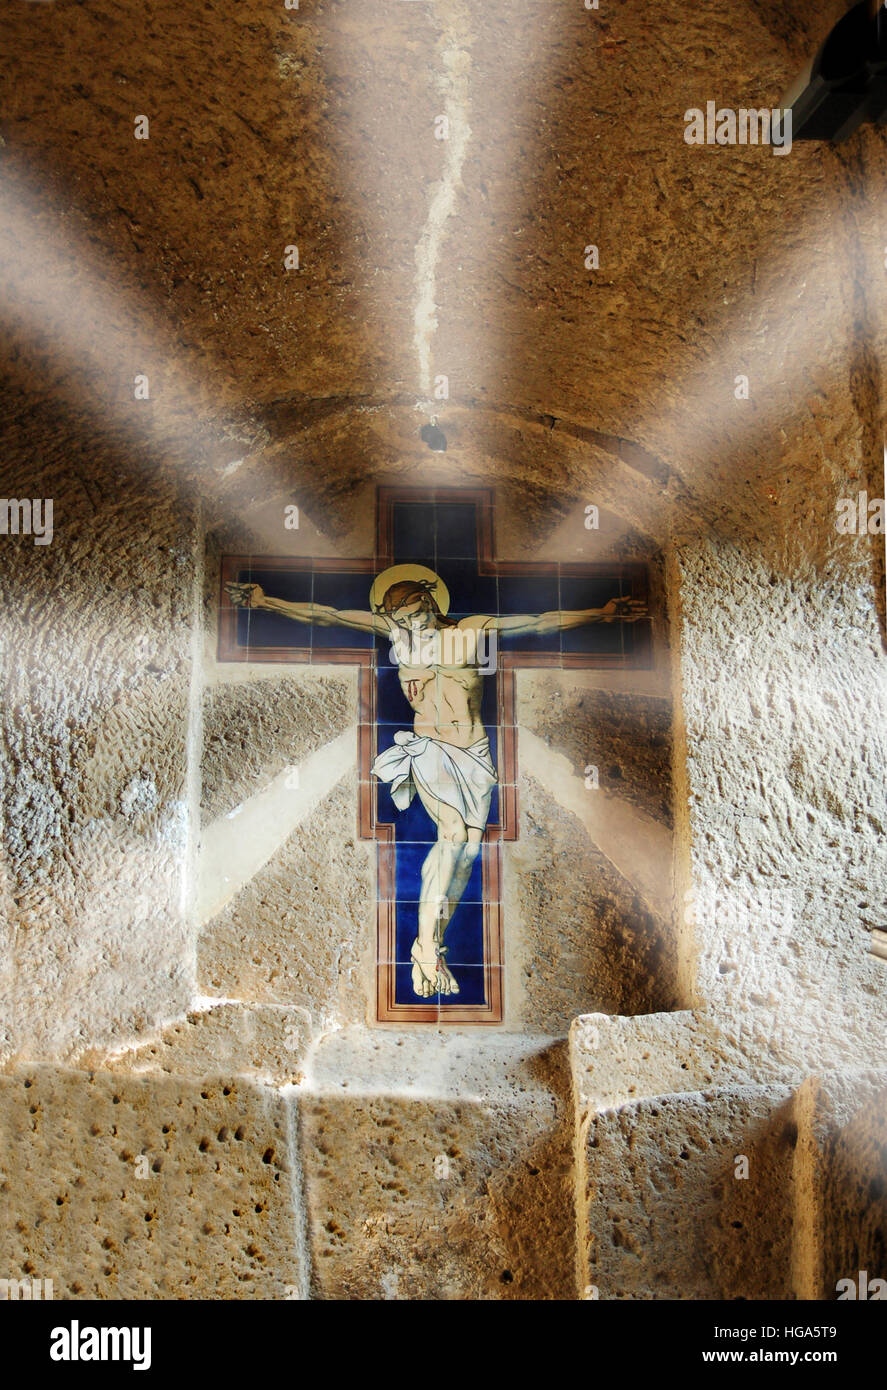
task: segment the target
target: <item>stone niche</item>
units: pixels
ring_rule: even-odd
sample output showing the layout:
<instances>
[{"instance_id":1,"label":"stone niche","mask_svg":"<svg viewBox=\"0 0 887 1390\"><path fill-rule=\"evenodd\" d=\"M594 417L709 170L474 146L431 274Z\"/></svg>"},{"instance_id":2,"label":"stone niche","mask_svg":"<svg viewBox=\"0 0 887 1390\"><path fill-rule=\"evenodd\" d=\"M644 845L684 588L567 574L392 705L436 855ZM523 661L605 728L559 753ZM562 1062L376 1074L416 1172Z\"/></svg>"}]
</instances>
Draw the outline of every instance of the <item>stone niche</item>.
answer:
<instances>
[{"instance_id":1,"label":"stone niche","mask_svg":"<svg viewBox=\"0 0 887 1390\"><path fill-rule=\"evenodd\" d=\"M504 940L491 968L504 1001L500 1025L523 1036L566 1036L573 1017L591 1010L630 1014L673 1009L681 1003L679 926L674 907L673 716L664 564L654 541L614 512L605 512L598 530L588 530L582 504L556 504L546 522L521 515L519 494L502 485L489 487L494 575L461 592L461 603L545 612L581 593L609 598L605 580L579 580L574 572L633 564L643 573L645 654L622 663L617 629L600 625L609 641L603 661L571 648L566 636L530 639L531 652L505 652L518 666L486 680L513 682L507 714L499 697L499 826L509 792L518 808L512 834L494 832L499 876L490 894ZM412 723L410 707L382 690L367 697L367 672L345 651L330 651L308 624L290 623L294 650L260 644L288 640L284 626L262 640L258 621L233 612L220 574L259 575L280 593L347 593L351 606L368 607L373 565L347 585L329 567L357 565L380 549L371 527L384 477L354 498L335 544L304 516L297 531L285 529L283 508L267 504L209 533L204 586L205 653L202 708L202 875L197 967L201 995L301 1007L316 1038L331 1026L378 1023L376 970L387 963L376 941L384 859L360 812L378 793L359 750L368 726L374 749L392 744L393 731ZM408 842L397 852L417 863L395 886L406 918L421 890L417 862L426 851ZM428 556L452 586L470 561L443 556L442 519ZM422 535L395 535L389 560L424 556ZM483 961L449 955L470 991ZM463 492L449 487L439 492L448 525ZM402 496L426 499L430 489L406 484ZM222 654L219 621L237 635ZM433 1021L445 1027L448 1000L442 1000ZM481 495L470 476L463 496ZM467 543L454 527L450 547Z\"/></svg>"},{"instance_id":2,"label":"stone niche","mask_svg":"<svg viewBox=\"0 0 887 1390\"><path fill-rule=\"evenodd\" d=\"M18 989L2 1076L3 1265L12 1280L52 1280L55 1298L636 1299L835 1298L840 1279L884 1276L884 1124L887 1076L865 1048L881 1018L882 963L862 950L838 913L801 884L804 863L819 891L839 860L818 861L828 844L864 879L880 812L866 754L867 823L851 777L820 788L803 732L828 733L824 708L792 709L791 676L804 662L804 606L764 575L762 556L725 543L665 542L644 525L643 495L664 486L656 476L637 483L628 515L603 504L600 534L585 529L587 487L526 497L497 465L473 457L459 482L495 492L497 557L542 565L644 564L653 616L649 664L635 669L530 664L514 672L517 834L501 843L502 1019L493 1026L448 1022L443 1008L416 1025L378 1021L379 846L359 821L371 788L359 755L369 718L360 667L313 645L308 660L220 659L222 557L343 560L375 555L374 500L377 487L446 485L424 466L372 478L287 532L281 522L287 491L271 500L206 509L200 537L170 514L162 535L176 566L145 570L145 620L163 604L174 635L148 668L110 660L118 683L93 706L85 675L61 724L47 703L40 716L64 753L61 771L73 818L41 782L22 709L10 716L23 775L8 878L17 906L17 977L63 982L57 1010ZM779 605L791 659L783 672L776 654L725 674L721 655L748 628L757 604L775 630ZM850 656L862 701L875 701L865 657L872 634L857 614ZM731 572L731 605L719 610L712 555ZM749 731L764 710L766 766L749 751ZM61 660L59 636L47 637L46 663ZM765 833L768 814L796 839ZM813 835L813 859L790 854Z\"/></svg>"}]
</instances>

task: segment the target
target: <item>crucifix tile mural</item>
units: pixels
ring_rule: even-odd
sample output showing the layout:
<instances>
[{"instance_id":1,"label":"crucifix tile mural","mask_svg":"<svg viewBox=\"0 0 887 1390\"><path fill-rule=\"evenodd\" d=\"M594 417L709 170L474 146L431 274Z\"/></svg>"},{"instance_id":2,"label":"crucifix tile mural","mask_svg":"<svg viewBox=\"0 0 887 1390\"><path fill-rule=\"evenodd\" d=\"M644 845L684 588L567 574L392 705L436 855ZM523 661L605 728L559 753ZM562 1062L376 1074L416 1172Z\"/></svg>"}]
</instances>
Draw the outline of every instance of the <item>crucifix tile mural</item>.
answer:
<instances>
[{"instance_id":1,"label":"crucifix tile mural","mask_svg":"<svg viewBox=\"0 0 887 1390\"><path fill-rule=\"evenodd\" d=\"M376 1017L381 1022L498 1024L503 1020L503 969L509 938L503 912L501 844L519 837L517 769L520 751L515 719L515 671L521 668L641 668L651 665L647 570L644 564L528 562L496 554L492 490L389 488L378 489L375 555L360 559L224 555L221 570L219 661L345 663L359 669L358 804L355 808L360 836L378 842Z\"/></svg>"}]
</instances>

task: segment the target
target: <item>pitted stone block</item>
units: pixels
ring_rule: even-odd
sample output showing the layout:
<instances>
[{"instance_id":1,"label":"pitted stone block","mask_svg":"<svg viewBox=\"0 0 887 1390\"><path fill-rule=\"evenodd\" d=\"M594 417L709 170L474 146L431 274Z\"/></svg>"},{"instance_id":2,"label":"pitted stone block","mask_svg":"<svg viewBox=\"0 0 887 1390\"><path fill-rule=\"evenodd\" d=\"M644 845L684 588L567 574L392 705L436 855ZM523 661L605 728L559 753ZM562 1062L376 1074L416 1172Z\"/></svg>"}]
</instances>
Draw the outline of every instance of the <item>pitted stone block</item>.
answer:
<instances>
[{"instance_id":1,"label":"pitted stone block","mask_svg":"<svg viewBox=\"0 0 887 1390\"><path fill-rule=\"evenodd\" d=\"M205 1001L204 1007L189 1012L184 1018L169 1023L155 1040L142 1042L132 1047L105 1054L92 1050L78 1058L78 1066L134 1074L157 1072L196 1078L224 1075L249 1076L266 1084L297 1083L302 1077L302 1061L312 1038L311 1022L306 1010L297 1007Z\"/></svg>"},{"instance_id":2,"label":"pitted stone block","mask_svg":"<svg viewBox=\"0 0 887 1390\"><path fill-rule=\"evenodd\" d=\"M306 1284L300 1233L299 1177L291 1137L291 1117L277 1092L236 1077L199 1082L179 1076L91 1073L42 1064L0 1076L0 1102L4 1114L3 1201L14 1219L2 1225L2 1269L12 1277L53 1278L55 1298L89 1299L268 1298L300 1297Z\"/></svg>"},{"instance_id":3,"label":"pitted stone block","mask_svg":"<svg viewBox=\"0 0 887 1390\"><path fill-rule=\"evenodd\" d=\"M575 1297L570 1121L563 1044L508 1038L348 1030L321 1043L311 1061L309 1083L300 1098L315 1297L326 1298L391 1299L518 1299Z\"/></svg>"},{"instance_id":4,"label":"pitted stone block","mask_svg":"<svg viewBox=\"0 0 887 1390\"><path fill-rule=\"evenodd\" d=\"M595 1112L581 1129L577 1181L580 1275L586 1296L604 1299L682 1299L789 1298L791 1278L793 1152L797 1137L791 1087L742 1087L645 1099Z\"/></svg>"}]
</instances>

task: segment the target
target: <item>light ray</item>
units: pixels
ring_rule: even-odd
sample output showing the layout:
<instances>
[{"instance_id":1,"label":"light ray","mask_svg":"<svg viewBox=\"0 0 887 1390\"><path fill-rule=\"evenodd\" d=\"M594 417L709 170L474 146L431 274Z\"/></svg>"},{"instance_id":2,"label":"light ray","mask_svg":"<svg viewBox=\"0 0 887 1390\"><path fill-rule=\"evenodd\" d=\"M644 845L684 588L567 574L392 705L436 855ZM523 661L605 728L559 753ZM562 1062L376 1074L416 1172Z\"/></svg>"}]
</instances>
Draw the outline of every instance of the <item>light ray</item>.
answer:
<instances>
[{"instance_id":1,"label":"light ray","mask_svg":"<svg viewBox=\"0 0 887 1390\"><path fill-rule=\"evenodd\" d=\"M353 726L311 754L298 767L298 780L294 776L294 769L284 769L265 787L240 805L203 828L201 834L198 906L197 921L202 925L217 915L255 876L273 857L293 832L315 809L341 778L353 771L358 727Z\"/></svg>"}]
</instances>

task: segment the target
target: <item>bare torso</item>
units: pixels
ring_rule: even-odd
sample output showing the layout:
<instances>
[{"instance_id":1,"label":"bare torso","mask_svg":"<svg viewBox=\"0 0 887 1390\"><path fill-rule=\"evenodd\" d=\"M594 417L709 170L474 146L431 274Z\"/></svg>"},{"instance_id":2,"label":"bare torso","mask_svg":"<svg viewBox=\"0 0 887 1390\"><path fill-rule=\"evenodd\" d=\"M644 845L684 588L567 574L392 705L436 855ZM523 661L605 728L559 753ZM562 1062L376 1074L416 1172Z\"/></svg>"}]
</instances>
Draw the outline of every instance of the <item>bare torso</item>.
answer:
<instances>
[{"instance_id":1,"label":"bare torso","mask_svg":"<svg viewBox=\"0 0 887 1390\"><path fill-rule=\"evenodd\" d=\"M480 714L483 689L483 676L478 668L476 633L469 631L456 634L454 629L437 629L418 651L407 634L393 636L392 647L399 664L399 676L402 690L414 713L414 729L417 735L434 738L461 747L469 747L486 736Z\"/></svg>"},{"instance_id":2,"label":"bare torso","mask_svg":"<svg viewBox=\"0 0 887 1390\"><path fill-rule=\"evenodd\" d=\"M516 636L527 633L544 636L593 622L635 621L646 614L645 602L629 597L614 597L600 609L553 611L540 614L484 615L463 618L454 626L436 620L442 616L422 594L411 598L392 614L380 611L340 610L320 604L284 600L267 596L259 584L231 582L225 586L233 605L279 613L301 622L343 626L389 638L404 694L414 713L415 733L466 748L487 736L480 716L484 675L494 673L497 634Z\"/></svg>"}]
</instances>

